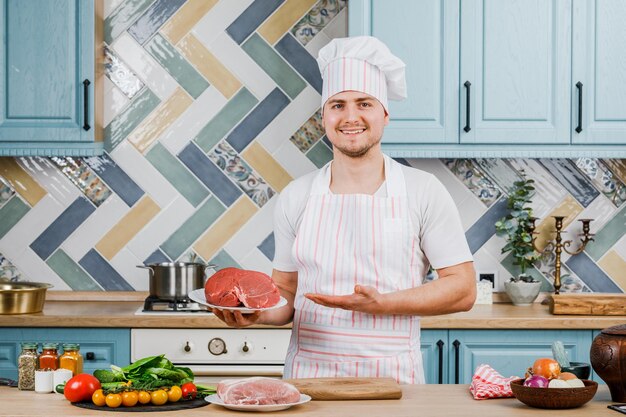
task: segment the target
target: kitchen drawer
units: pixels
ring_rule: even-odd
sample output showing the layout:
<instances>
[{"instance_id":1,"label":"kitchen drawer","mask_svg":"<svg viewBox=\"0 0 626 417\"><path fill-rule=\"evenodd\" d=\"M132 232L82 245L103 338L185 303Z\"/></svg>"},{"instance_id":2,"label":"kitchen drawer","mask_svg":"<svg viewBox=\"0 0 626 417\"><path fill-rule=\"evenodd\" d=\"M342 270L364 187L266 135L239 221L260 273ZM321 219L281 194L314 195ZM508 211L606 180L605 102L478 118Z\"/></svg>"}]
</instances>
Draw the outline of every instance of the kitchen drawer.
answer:
<instances>
[{"instance_id":1,"label":"kitchen drawer","mask_svg":"<svg viewBox=\"0 0 626 417\"><path fill-rule=\"evenodd\" d=\"M56 342L60 343L73 342L80 344L80 351L84 359L84 372L91 373L96 369L108 369L112 363L123 367L130 363L130 329L115 329L61 328L48 329L44 328L0 328L0 377L17 378L17 361L21 348L20 343L25 341L46 342Z\"/></svg>"}]
</instances>

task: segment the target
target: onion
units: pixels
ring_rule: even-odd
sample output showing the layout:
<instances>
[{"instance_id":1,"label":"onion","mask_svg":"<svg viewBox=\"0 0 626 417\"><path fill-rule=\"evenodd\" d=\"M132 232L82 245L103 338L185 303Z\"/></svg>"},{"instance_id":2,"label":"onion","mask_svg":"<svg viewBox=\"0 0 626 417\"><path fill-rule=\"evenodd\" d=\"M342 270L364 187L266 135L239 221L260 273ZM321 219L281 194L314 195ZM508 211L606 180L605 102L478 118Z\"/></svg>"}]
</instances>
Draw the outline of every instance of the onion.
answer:
<instances>
[{"instance_id":1,"label":"onion","mask_svg":"<svg viewBox=\"0 0 626 417\"><path fill-rule=\"evenodd\" d=\"M525 380L523 384L524 386L536 388L547 388L549 384L549 380L547 378L537 375L533 375Z\"/></svg>"}]
</instances>

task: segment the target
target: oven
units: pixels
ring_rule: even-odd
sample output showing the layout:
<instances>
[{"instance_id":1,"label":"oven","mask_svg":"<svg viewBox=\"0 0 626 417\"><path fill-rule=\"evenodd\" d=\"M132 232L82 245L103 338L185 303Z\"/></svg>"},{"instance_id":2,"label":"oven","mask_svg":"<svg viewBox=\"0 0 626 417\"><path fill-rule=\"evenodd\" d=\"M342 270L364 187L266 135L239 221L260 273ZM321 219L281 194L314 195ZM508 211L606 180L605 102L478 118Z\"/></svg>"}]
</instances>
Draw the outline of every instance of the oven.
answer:
<instances>
[{"instance_id":1,"label":"oven","mask_svg":"<svg viewBox=\"0 0 626 417\"><path fill-rule=\"evenodd\" d=\"M208 329L171 329L131 329L131 361L134 362L143 357L164 354L174 365L188 367L195 373L197 382L211 384L227 378L256 376L282 377L285 359L291 335L291 328L252 328L238 329L230 328Z\"/></svg>"}]
</instances>

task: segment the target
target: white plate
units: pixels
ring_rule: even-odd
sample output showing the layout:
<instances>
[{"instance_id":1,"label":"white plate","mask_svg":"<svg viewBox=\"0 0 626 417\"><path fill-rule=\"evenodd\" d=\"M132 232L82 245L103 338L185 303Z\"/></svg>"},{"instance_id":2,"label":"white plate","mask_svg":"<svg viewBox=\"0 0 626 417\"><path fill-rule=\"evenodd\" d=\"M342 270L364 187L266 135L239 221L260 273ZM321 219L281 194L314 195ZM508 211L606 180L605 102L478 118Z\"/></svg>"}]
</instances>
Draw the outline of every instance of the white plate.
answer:
<instances>
[{"instance_id":1,"label":"white plate","mask_svg":"<svg viewBox=\"0 0 626 417\"><path fill-rule=\"evenodd\" d=\"M242 313L252 313L256 311L262 311L274 309L279 308L287 304L287 300L281 296L279 302L275 305L271 307L265 308L256 309L252 309L245 307L231 307L219 306L208 303L206 299L204 289L202 288L191 291L188 295L191 300L204 305L221 310L239 311Z\"/></svg>"},{"instance_id":2,"label":"white plate","mask_svg":"<svg viewBox=\"0 0 626 417\"><path fill-rule=\"evenodd\" d=\"M293 406L305 403L310 401L311 397L305 394L300 394L300 401L295 403L283 404L253 405L245 405L225 404L222 400L217 394L213 394L205 397L205 401L222 406L228 409L239 411L265 412L276 411L287 409Z\"/></svg>"}]
</instances>

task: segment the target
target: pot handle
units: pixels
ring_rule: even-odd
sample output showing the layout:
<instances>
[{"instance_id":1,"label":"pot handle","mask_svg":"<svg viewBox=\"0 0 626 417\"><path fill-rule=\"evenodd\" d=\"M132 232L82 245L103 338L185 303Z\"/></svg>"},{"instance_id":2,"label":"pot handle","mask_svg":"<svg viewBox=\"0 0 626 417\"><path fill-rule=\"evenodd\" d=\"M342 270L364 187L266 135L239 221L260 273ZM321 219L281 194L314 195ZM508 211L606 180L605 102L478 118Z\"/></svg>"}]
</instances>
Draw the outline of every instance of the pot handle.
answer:
<instances>
[{"instance_id":1,"label":"pot handle","mask_svg":"<svg viewBox=\"0 0 626 417\"><path fill-rule=\"evenodd\" d=\"M148 269L150 272L152 277L153 274L154 276L154 271L152 267L143 265L136 265L136 267L144 269Z\"/></svg>"}]
</instances>

